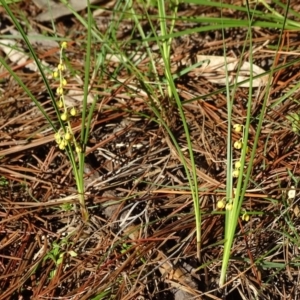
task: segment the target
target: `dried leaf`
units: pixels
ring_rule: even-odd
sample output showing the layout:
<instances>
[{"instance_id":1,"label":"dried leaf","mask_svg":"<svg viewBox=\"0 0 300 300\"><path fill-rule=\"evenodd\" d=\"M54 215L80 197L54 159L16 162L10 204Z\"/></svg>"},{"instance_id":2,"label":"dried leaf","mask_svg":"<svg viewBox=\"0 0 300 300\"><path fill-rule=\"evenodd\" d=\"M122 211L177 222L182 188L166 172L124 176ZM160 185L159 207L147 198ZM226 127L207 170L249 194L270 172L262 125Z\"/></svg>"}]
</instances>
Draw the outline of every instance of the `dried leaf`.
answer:
<instances>
[{"instance_id":1,"label":"dried leaf","mask_svg":"<svg viewBox=\"0 0 300 300\"><path fill-rule=\"evenodd\" d=\"M296 217L299 217L300 213L300 210L298 205L296 204L293 209L293 211Z\"/></svg>"},{"instance_id":2,"label":"dried leaf","mask_svg":"<svg viewBox=\"0 0 300 300\"><path fill-rule=\"evenodd\" d=\"M58 18L72 14L72 11L65 4L61 3L57 3L53 1L45 0L33 0L34 3L40 8L45 10L46 11L40 14L36 17L36 21L43 22L57 19ZM68 4L72 7L73 10L77 12L78 11L85 9L87 6L87 1L79 0L70 0ZM101 2L101 0L90 0L90 4L94 4L98 2Z\"/></svg>"},{"instance_id":3,"label":"dried leaf","mask_svg":"<svg viewBox=\"0 0 300 300\"><path fill-rule=\"evenodd\" d=\"M26 65L26 69L27 68L32 71L36 72L38 69L36 63L34 62L27 63L31 58L25 53L20 50L18 45L16 41L3 39L0 42L0 46L1 50L5 53L10 60L12 62L18 65L19 66ZM44 66L48 66L49 65L45 62L41 62Z\"/></svg>"},{"instance_id":4,"label":"dried leaf","mask_svg":"<svg viewBox=\"0 0 300 300\"><path fill-rule=\"evenodd\" d=\"M252 87L257 87L264 86L268 83L269 75L267 74L255 79L254 78L250 84L250 62L244 62L238 71L239 59L231 57L226 57L226 61L223 56L213 56L197 55L197 64L203 62L201 66L197 68L193 68L189 75L194 76L201 76L208 80L209 82L214 83L221 85L226 85L227 79L230 84L235 84L236 78L238 83L248 80L249 81L239 85L242 87L248 87L252 84ZM125 61L128 59L117 55L107 54L107 59L114 62L120 62ZM252 65L253 73L253 77L260 75L265 73L265 70L254 64ZM144 54L139 52L131 59L135 60L139 60L143 59ZM188 58L182 60L183 63L190 64ZM162 59L159 59L157 63L163 65L164 63ZM226 68L227 68L228 75L228 79L226 78ZM226 62L228 64L225 69ZM177 70L173 70L174 72Z\"/></svg>"},{"instance_id":5,"label":"dried leaf","mask_svg":"<svg viewBox=\"0 0 300 300\"><path fill-rule=\"evenodd\" d=\"M239 59L231 57L226 57L226 61L223 56L213 56L197 55L197 62L204 62L199 68L195 68L192 72L197 76L202 76L206 78L209 82L218 84L222 85L226 85L228 79L230 84L234 84L236 80L239 83L246 80L250 79L250 62L243 62L239 70ZM252 82L249 81L242 84L239 86L245 87L249 87L250 85L253 87L257 87L266 85L268 81L269 76L268 74L252 80ZM258 66L253 64L252 66L253 70L253 76L257 76L266 72ZM226 78L226 67L228 74L228 78Z\"/></svg>"}]
</instances>

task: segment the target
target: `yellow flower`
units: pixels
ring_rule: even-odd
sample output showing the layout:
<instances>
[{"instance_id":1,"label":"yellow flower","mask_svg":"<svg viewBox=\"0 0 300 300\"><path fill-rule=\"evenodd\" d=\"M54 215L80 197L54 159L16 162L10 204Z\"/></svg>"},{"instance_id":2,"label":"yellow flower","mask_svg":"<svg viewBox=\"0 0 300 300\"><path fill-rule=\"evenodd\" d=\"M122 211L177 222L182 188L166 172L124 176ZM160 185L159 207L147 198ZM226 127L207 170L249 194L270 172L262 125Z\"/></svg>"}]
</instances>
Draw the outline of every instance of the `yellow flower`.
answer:
<instances>
[{"instance_id":1,"label":"yellow flower","mask_svg":"<svg viewBox=\"0 0 300 300\"><path fill-rule=\"evenodd\" d=\"M57 71L54 71L52 74L53 78L58 78L59 74Z\"/></svg>"},{"instance_id":2,"label":"yellow flower","mask_svg":"<svg viewBox=\"0 0 300 300\"><path fill-rule=\"evenodd\" d=\"M232 174L233 177L236 178L239 176L239 170L237 169L233 171Z\"/></svg>"},{"instance_id":3,"label":"yellow flower","mask_svg":"<svg viewBox=\"0 0 300 300\"><path fill-rule=\"evenodd\" d=\"M67 47L67 42L65 41L61 43L61 47L62 49L66 49Z\"/></svg>"},{"instance_id":4,"label":"yellow flower","mask_svg":"<svg viewBox=\"0 0 300 300\"><path fill-rule=\"evenodd\" d=\"M68 114L65 112L61 114L61 120L63 121L67 121L68 119Z\"/></svg>"},{"instance_id":5,"label":"yellow flower","mask_svg":"<svg viewBox=\"0 0 300 300\"><path fill-rule=\"evenodd\" d=\"M234 131L237 132L241 132L243 128L243 125L239 124L234 124L233 127Z\"/></svg>"},{"instance_id":6,"label":"yellow flower","mask_svg":"<svg viewBox=\"0 0 300 300\"><path fill-rule=\"evenodd\" d=\"M234 148L239 150L240 149L242 148L242 144L243 145L241 140L237 141L234 143Z\"/></svg>"},{"instance_id":7,"label":"yellow flower","mask_svg":"<svg viewBox=\"0 0 300 300\"><path fill-rule=\"evenodd\" d=\"M63 90L62 86L59 86L56 91L57 94L59 95L63 95Z\"/></svg>"},{"instance_id":8,"label":"yellow flower","mask_svg":"<svg viewBox=\"0 0 300 300\"><path fill-rule=\"evenodd\" d=\"M66 141L70 141L72 139L73 135L69 132L67 132L64 137Z\"/></svg>"},{"instance_id":9,"label":"yellow flower","mask_svg":"<svg viewBox=\"0 0 300 300\"><path fill-rule=\"evenodd\" d=\"M65 65L63 63L59 63L57 67L58 70L60 71L64 71L65 69Z\"/></svg>"},{"instance_id":10,"label":"yellow flower","mask_svg":"<svg viewBox=\"0 0 300 300\"><path fill-rule=\"evenodd\" d=\"M62 108L63 107L63 103L62 99L61 99L56 102L56 103L59 108Z\"/></svg>"},{"instance_id":11,"label":"yellow flower","mask_svg":"<svg viewBox=\"0 0 300 300\"><path fill-rule=\"evenodd\" d=\"M241 163L242 162L239 161L235 162L235 168L236 170L240 169L241 165Z\"/></svg>"},{"instance_id":12,"label":"yellow flower","mask_svg":"<svg viewBox=\"0 0 300 300\"><path fill-rule=\"evenodd\" d=\"M242 220L246 221L247 223L249 221L250 217L247 213L246 211L242 216Z\"/></svg>"},{"instance_id":13,"label":"yellow flower","mask_svg":"<svg viewBox=\"0 0 300 300\"><path fill-rule=\"evenodd\" d=\"M78 144L76 144L75 149L75 150L77 153L81 153L82 151L82 147Z\"/></svg>"},{"instance_id":14,"label":"yellow flower","mask_svg":"<svg viewBox=\"0 0 300 300\"><path fill-rule=\"evenodd\" d=\"M62 140L60 144L59 143L59 148L60 150L64 150L65 148L65 144Z\"/></svg>"},{"instance_id":15,"label":"yellow flower","mask_svg":"<svg viewBox=\"0 0 300 300\"><path fill-rule=\"evenodd\" d=\"M57 133L55 133L54 137L57 144L60 144L61 140L61 137L58 131Z\"/></svg>"},{"instance_id":16,"label":"yellow flower","mask_svg":"<svg viewBox=\"0 0 300 300\"><path fill-rule=\"evenodd\" d=\"M225 208L227 209L225 210L231 211L233 207L233 204L231 203L227 203Z\"/></svg>"},{"instance_id":17,"label":"yellow flower","mask_svg":"<svg viewBox=\"0 0 300 300\"><path fill-rule=\"evenodd\" d=\"M70 115L72 116L76 116L77 115L77 111L76 108L72 107L72 109L70 111Z\"/></svg>"},{"instance_id":18,"label":"yellow flower","mask_svg":"<svg viewBox=\"0 0 300 300\"><path fill-rule=\"evenodd\" d=\"M219 209L223 209L225 207L226 203L224 200L220 200L217 202L217 206Z\"/></svg>"}]
</instances>

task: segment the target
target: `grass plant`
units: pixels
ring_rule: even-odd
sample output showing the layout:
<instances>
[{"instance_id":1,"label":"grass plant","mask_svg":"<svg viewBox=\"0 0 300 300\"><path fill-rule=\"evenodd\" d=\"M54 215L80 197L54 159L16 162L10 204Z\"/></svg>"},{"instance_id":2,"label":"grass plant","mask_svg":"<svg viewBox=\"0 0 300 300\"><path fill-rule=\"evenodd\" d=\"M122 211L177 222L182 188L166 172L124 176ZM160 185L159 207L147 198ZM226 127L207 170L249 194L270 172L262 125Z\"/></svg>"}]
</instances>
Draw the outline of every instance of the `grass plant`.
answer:
<instances>
[{"instance_id":1,"label":"grass plant","mask_svg":"<svg viewBox=\"0 0 300 300\"><path fill-rule=\"evenodd\" d=\"M273 283L284 274L295 280L300 258L291 249L298 246L297 196L291 198L290 185L296 192L299 175L297 171L300 107L297 98L298 83L286 78L293 67L300 65L297 57L284 59L281 55L297 50L292 30L298 30L300 14L292 6L278 1L260 1L238 5L200 0L170 1L116 1L107 11L112 11L108 27L103 31L96 22L95 7L87 2L86 17L63 0L83 34L77 42L70 42L74 36L59 36L57 20L52 20L53 37L61 45L49 55L50 66L44 67L39 51L32 45L15 8L0 0L1 5L18 32L38 70L34 74L47 94L47 100L41 101L29 80L5 57L0 57L0 63L16 86L29 98L40 113L36 128L12 137L17 142L22 137L28 143L21 149L8 142L0 154L5 167L0 167L2 198L1 208L4 218L0 223L4 230L10 230L9 224L17 224L9 246L18 248L18 232L26 231L28 236L35 235L35 239L22 238L22 243L30 249L23 258L21 250L5 253L2 273L13 279L0 285L3 297L20 296L22 286L33 284L33 297L57 297L60 290L67 299L135 299L139 296L170 297L168 290L184 286L185 297L222 297L228 286L238 294L242 293L233 283L236 278L243 281L243 299L257 299L265 293L274 294ZM238 67L231 72L226 65L224 74L215 70L203 70L206 61L197 61L199 46L201 55L230 57L229 48L237 52ZM267 74L269 79L264 86L254 86L254 68L261 56L273 59L261 77ZM82 99L79 105L70 105L66 96L76 76L81 76ZM185 263L193 265L195 278L204 285L203 290L196 289L182 267ZM250 63L249 78L239 83L245 61ZM95 178L85 172L87 160L98 170ZM229 35L236 30L240 30L244 40L232 40ZM224 76L226 83L225 87L209 81ZM132 27L124 38L118 28L124 25ZM6 200L11 193L6 191L11 188L20 198ZM12 252L20 264L5 261ZM21 279L17 285L11 267L15 267ZM42 177L51 168L55 170L53 178ZM75 183L76 191L61 187L65 181L67 186ZM15 112L17 116L8 122L17 124L19 113ZM270 39L270 45L266 44L261 31ZM217 278L220 292L211 278ZM29 281L33 272L38 280ZM285 43L293 35L293 44ZM164 280L157 283L158 273ZM79 219L76 213L78 206L81 213ZM271 279L264 278L263 273L269 274ZM234 82L230 81L233 72L235 76ZM242 17L233 18L233 12ZM31 127L30 122L21 127ZM210 42L210 35L217 39ZM25 230L20 224L28 224ZM15 164L24 164L17 169ZM188 15L191 10L198 13Z\"/></svg>"},{"instance_id":2,"label":"grass plant","mask_svg":"<svg viewBox=\"0 0 300 300\"><path fill-rule=\"evenodd\" d=\"M26 92L47 120L55 133L55 139L61 150L65 150L71 164L77 187L80 210L84 221L88 221L89 216L85 202L84 179L84 171L85 151L86 143L88 138L93 110L95 106L96 98L88 112L87 101L89 85L90 60L91 52L91 30L88 30L85 62L85 74L84 89L81 114L81 128L80 137L78 143L75 139L71 124L69 120L72 116L77 116L77 111L75 107L70 108L66 106L64 99L64 87L67 83L63 73L67 68L63 60L63 50L67 48L67 42L64 41L61 46L60 57L60 61L58 67L53 72L55 78L59 77L59 85L56 91L56 96L54 95L50 86L49 80L46 75L41 63L30 43L25 32L5 1L1 1L3 6L11 18L27 46L33 59L36 64L43 79L46 88L57 116L57 122L53 122L45 110L31 92L12 70L5 61L1 59L2 64ZM87 28L91 28L91 13L89 10L88 17L89 15ZM63 108L63 112L61 112L60 108ZM59 123L59 127L55 124Z\"/></svg>"}]
</instances>

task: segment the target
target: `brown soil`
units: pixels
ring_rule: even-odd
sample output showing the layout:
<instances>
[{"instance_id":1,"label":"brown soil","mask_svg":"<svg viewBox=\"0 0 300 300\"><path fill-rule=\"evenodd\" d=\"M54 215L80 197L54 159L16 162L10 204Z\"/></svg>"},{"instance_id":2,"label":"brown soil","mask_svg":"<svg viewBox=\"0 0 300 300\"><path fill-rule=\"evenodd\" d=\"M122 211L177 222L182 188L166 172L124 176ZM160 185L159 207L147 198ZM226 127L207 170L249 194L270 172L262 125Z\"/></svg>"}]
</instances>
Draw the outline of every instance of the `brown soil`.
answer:
<instances>
[{"instance_id":1,"label":"brown soil","mask_svg":"<svg viewBox=\"0 0 300 300\"><path fill-rule=\"evenodd\" d=\"M264 42L276 46L280 38L280 30L254 28L253 43L258 50L254 54L254 63L267 70L291 61L290 66L275 70L249 186L242 207L252 214L249 222L239 221L228 270L227 283L221 290L218 286L223 252L224 214L216 212L216 202L224 197L226 181L227 115L226 92L223 87L213 83L206 77L188 73L175 82L182 101L192 140L197 169L202 218L201 258L197 259L197 252L193 203L185 171L169 134L158 120L153 108L159 112L182 149L188 148L179 111L166 93L157 103L145 91L145 83L117 62L107 61L103 78L91 75L92 94L98 98L86 151L86 201L90 217L89 222L83 222L79 211L68 210L68 206L77 203L76 187L70 166L64 152L60 151L55 143L47 122L25 92L4 69L0 69L0 139L1 174L0 202L0 299L243 299L299 299L299 281L297 236L300 223L297 203L287 203L287 189L296 183L289 176L299 177L299 134L292 131L286 114L300 111L297 92L277 106L270 107L278 98L286 93L298 82L299 62L296 55L290 54L299 44L299 32L284 31L280 43L281 52L264 51ZM221 30L191 34L175 39L172 45L172 68L175 73L184 67L182 61L194 60L197 54L208 55L223 55L223 40ZM59 35L70 40L66 54L70 65L83 80L86 31L74 17L66 16L54 21ZM47 111L52 120L57 120L40 74L28 69L26 65L18 66L6 59L14 71ZM227 29L225 34L227 56L241 56L247 33L247 29ZM50 32L51 24L34 22L39 10L31 1L23 1L12 8L19 19L21 10L37 32ZM234 94L233 123L241 123L245 120L249 89L241 86ZM129 21L116 35L122 42L123 52L131 53L138 47L139 35ZM265 88L254 89L252 119L249 146L252 147ZM181 16L203 15L221 17L218 9L183 5L178 9ZM58 48L45 49L35 46L36 54L54 68L59 60ZM142 59L137 68L152 82L156 81L147 59ZM12 24L3 8L0 14L3 33ZM176 23L176 30L190 29L200 25L184 21ZM223 17L246 19L246 15L225 9ZM68 89L83 88L69 73ZM73 131L80 132L80 118L72 122ZM104 45L99 43L91 50L100 53ZM159 63L155 66L161 76L164 70ZM142 20L145 30L150 29L148 21ZM234 133L233 140L238 140L241 135ZM51 88L56 89L56 83L50 80ZM153 8L147 13L157 15ZM154 46L153 53L159 53ZM103 297L95 298L102 293Z\"/></svg>"}]
</instances>

